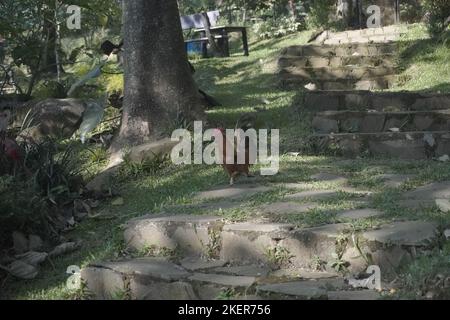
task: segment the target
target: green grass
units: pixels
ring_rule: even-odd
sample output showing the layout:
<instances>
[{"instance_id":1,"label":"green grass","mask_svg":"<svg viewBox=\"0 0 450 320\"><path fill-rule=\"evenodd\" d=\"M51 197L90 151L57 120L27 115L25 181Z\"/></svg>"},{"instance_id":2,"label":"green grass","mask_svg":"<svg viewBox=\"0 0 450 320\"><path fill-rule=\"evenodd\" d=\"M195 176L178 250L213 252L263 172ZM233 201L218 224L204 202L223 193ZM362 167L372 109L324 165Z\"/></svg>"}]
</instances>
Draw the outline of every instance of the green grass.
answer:
<instances>
[{"instance_id":1,"label":"green grass","mask_svg":"<svg viewBox=\"0 0 450 320\"><path fill-rule=\"evenodd\" d=\"M425 25L417 24L401 39L400 66L402 71L398 81L392 90L421 91L439 92L446 93L450 92L450 32L445 36L439 39L429 39Z\"/></svg>"},{"instance_id":2,"label":"green grass","mask_svg":"<svg viewBox=\"0 0 450 320\"><path fill-rule=\"evenodd\" d=\"M8 278L4 283L0 282L0 297L11 299L66 299L78 297L64 287L68 276L65 272L69 265L85 266L91 262L119 257L124 248L121 225L133 217L164 212L174 214L218 214L231 221L240 221L253 217L257 206L280 200L286 194L301 191L278 187L268 192L242 199L237 208L212 212L198 207L201 203L214 203L214 201L203 201L192 200L196 192L227 184L227 177L220 166L177 166L169 165L155 173L150 172L122 178L116 186L125 203L121 206L113 206L109 200L104 201L95 213L102 213L98 218L85 220L73 231L64 235L67 239L83 239L83 244L81 249L44 265L37 279L30 281L18 281ZM299 113L297 108L293 107L294 99L298 92L279 88L276 73L276 58L282 48L291 45L305 43L311 33L304 32L274 40L252 41L250 45L250 57L243 57L236 44L232 57L221 59L213 58L194 61L197 72L195 76L200 88L217 98L224 106L208 111L209 126L221 125L233 128L240 115L248 112L257 114L257 128L281 128L281 153L301 150L303 138L310 134L310 115ZM279 175L257 178L258 183L275 186L281 183L309 182L312 189L330 189L339 191L341 187L337 184L310 181L310 175L320 172L328 172L346 176L351 186L375 193L370 203L374 207L384 211L386 215L352 224L354 229L367 229L395 219L422 219L436 221L450 226L450 218L433 208L427 211L399 209L397 202L403 192L430 182L450 180L450 164L430 161L403 161L383 159L358 159L346 161L328 156L295 156L284 154L281 158ZM449 50L444 45L425 38L421 28L416 26L406 38L402 51L403 81L394 90L433 90L450 91ZM348 221L336 219L336 212L360 207L360 199L341 192L334 198L318 201L318 208L307 213L287 215L277 220L305 227ZM383 173L414 174L414 179L399 188L386 189L374 175ZM82 152L81 158L93 165L90 175L98 171L104 163L104 153L100 150ZM426 269L426 262L418 262L420 270ZM247 183L244 177L237 183Z\"/></svg>"}]
</instances>

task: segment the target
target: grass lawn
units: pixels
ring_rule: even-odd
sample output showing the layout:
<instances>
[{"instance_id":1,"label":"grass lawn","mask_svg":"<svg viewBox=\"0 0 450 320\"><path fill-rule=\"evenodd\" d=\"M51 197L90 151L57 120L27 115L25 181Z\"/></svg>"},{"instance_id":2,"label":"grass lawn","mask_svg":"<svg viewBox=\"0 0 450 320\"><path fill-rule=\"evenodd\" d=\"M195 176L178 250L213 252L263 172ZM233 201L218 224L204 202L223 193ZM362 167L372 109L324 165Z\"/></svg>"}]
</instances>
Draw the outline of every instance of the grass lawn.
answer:
<instances>
[{"instance_id":1,"label":"grass lawn","mask_svg":"<svg viewBox=\"0 0 450 320\"><path fill-rule=\"evenodd\" d=\"M210 124L233 128L237 119L244 113L257 113L257 128L279 128L281 135L280 145L282 156L278 176L257 178L263 184L276 184L282 182L311 182L312 188L340 190L340 185L330 183L326 185L309 180L312 174L325 171L347 176L352 187L373 192L372 207L383 210L386 214L355 227L370 228L393 219L414 218L437 221L448 226L450 218L435 207L427 211L401 210L396 203L402 192L433 181L450 180L450 164L431 161L405 161L364 158L346 161L329 156L294 155L290 154L302 149L302 141L310 132L311 114L299 114L293 100L299 92L281 89L278 85L276 73L276 58L282 48L290 45L306 43L311 32L304 32L273 40L252 41L250 45L250 56L245 58L235 46L233 57L221 59L213 58L193 61L197 71L195 77L200 87L223 103L222 107L207 111ZM185 166L177 167L169 164L156 173L129 175L118 181L119 189L125 204L117 207L106 201L97 209L100 214L98 218L85 220L73 231L64 235L66 239L82 239L84 244L80 250L45 264L37 279L30 281L15 281L9 278L0 287L0 297L12 299L65 299L78 297L66 289L65 282L68 276L65 272L68 266L75 265L82 267L94 261L119 257L125 246L122 236L121 225L131 218L150 213L157 213L170 206L173 213L201 214L206 212L194 208L199 203L191 199L194 193L227 183L227 178L220 166ZM416 26L404 40L401 57L402 73L398 84L393 90L428 90L450 92L450 49L444 45L422 37L421 26ZM340 191L335 197L320 201L320 206L311 213L284 217L284 221L303 226L313 226L340 221L334 213L346 209L359 208L359 199ZM240 208L215 212L232 221L243 220L251 216L256 205L272 202L293 191L281 186L261 195L244 199ZM413 174L415 178L398 188L385 188L375 175L383 173ZM434 265L421 261L413 264L410 282L412 286L424 273L442 269L441 255L433 256ZM194 204L191 209L182 210L179 206L185 204ZM418 44L412 44L411 39L420 39Z\"/></svg>"}]
</instances>

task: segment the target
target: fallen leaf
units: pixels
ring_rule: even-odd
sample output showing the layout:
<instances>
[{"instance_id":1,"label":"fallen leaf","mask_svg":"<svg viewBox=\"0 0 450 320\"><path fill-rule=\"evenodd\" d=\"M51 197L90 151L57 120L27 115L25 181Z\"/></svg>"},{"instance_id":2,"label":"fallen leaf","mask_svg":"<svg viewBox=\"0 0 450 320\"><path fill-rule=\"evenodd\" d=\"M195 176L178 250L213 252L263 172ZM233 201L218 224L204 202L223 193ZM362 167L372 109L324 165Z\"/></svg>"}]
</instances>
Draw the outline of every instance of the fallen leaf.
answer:
<instances>
[{"instance_id":1,"label":"fallen leaf","mask_svg":"<svg viewBox=\"0 0 450 320\"><path fill-rule=\"evenodd\" d=\"M33 279L37 276L38 272L39 272L37 268L20 260L17 260L12 263L6 268L9 273L14 276L20 279L28 280Z\"/></svg>"},{"instance_id":2,"label":"fallen leaf","mask_svg":"<svg viewBox=\"0 0 450 320\"><path fill-rule=\"evenodd\" d=\"M57 246L49 253L49 257L54 257L58 256L72 252L76 250L81 246L81 242L68 242Z\"/></svg>"},{"instance_id":3,"label":"fallen leaf","mask_svg":"<svg viewBox=\"0 0 450 320\"><path fill-rule=\"evenodd\" d=\"M450 201L446 199L436 199L435 202L436 204L442 212L446 213L450 212Z\"/></svg>"},{"instance_id":4,"label":"fallen leaf","mask_svg":"<svg viewBox=\"0 0 450 320\"><path fill-rule=\"evenodd\" d=\"M15 257L19 260L28 264L36 267L47 259L48 255L47 253L43 252L37 252L31 251L24 254L18 255Z\"/></svg>"},{"instance_id":5,"label":"fallen leaf","mask_svg":"<svg viewBox=\"0 0 450 320\"><path fill-rule=\"evenodd\" d=\"M111 202L111 205L116 206L120 206L124 205L124 199L121 197L119 197L117 198Z\"/></svg>"}]
</instances>

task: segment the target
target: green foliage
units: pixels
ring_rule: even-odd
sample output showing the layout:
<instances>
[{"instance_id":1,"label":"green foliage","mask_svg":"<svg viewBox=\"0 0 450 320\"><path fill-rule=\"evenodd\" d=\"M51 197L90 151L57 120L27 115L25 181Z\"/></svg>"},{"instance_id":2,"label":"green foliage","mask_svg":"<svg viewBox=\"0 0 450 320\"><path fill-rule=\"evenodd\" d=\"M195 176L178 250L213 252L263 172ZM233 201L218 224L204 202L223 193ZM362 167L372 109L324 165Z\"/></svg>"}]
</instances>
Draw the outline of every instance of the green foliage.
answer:
<instances>
[{"instance_id":1,"label":"green foliage","mask_svg":"<svg viewBox=\"0 0 450 320\"><path fill-rule=\"evenodd\" d=\"M310 11L307 18L307 24L309 28L313 29L320 28L329 29L333 24L334 19L332 17L333 12L336 2L335 0L315 0L310 3Z\"/></svg>"},{"instance_id":2,"label":"green foliage","mask_svg":"<svg viewBox=\"0 0 450 320\"><path fill-rule=\"evenodd\" d=\"M253 26L253 32L261 39L268 39L277 38L303 30L303 23L299 22L296 18L292 17L281 17L277 18L270 18L264 21L257 22Z\"/></svg>"},{"instance_id":3,"label":"green foliage","mask_svg":"<svg viewBox=\"0 0 450 320\"><path fill-rule=\"evenodd\" d=\"M124 160L120 167L119 172L119 178L124 179L135 177L139 177L143 175L152 175L156 173L169 165L170 162L169 155L162 155L156 154L152 157L146 158L138 162L132 160L129 152L127 152L124 157Z\"/></svg>"},{"instance_id":4,"label":"green foliage","mask_svg":"<svg viewBox=\"0 0 450 320\"><path fill-rule=\"evenodd\" d=\"M426 298L431 299L450 299L450 242L443 249L430 254L421 256L403 269L401 278L402 288L399 294L408 298L415 299L422 299Z\"/></svg>"},{"instance_id":5,"label":"green foliage","mask_svg":"<svg viewBox=\"0 0 450 320\"><path fill-rule=\"evenodd\" d=\"M428 29L431 35L438 35L448 28L450 21L448 20L450 17L450 1L446 0L424 0L423 3L427 18Z\"/></svg>"},{"instance_id":6,"label":"green foliage","mask_svg":"<svg viewBox=\"0 0 450 320\"><path fill-rule=\"evenodd\" d=\"M18 230L38 234L48 239L57 238L58 233L55 216L69 203L79 197L79 190L82 183L73 147L69 146L62 151L54 141L49 140L41 143L25 143L21 145L25 153L25 165L27 170L20 166L13 175L6 175L0 176L0 248L7 243L13 231Z\"/></svg>"},{"instance_id":7,"label":"green foliage","mask_svg":"<svg viewBox=\"0 0 450 320\"><path fill-rule=\"evenodd\" d=\"M423 17L424 11L422 6L419 0L412 0L414 1L410 1L400 2L400 15L402 22L406 22L410 23L419 22Z\"/></svg>"}]
</instances>

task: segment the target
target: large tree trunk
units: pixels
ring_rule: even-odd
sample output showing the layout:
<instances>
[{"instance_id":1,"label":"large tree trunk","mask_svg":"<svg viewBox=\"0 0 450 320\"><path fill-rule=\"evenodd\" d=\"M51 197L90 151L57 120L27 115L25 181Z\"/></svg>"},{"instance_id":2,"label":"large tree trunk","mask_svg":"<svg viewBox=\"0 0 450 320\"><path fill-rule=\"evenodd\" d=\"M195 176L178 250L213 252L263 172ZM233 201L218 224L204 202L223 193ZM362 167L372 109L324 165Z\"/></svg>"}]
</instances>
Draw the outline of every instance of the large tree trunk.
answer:
<instances>
[{"instance_id":1,"label":"large tree trunk","mask_svg":"<svg viewBox=\"0 0 450 320\"><path fill-rule=\"evenodd\" d=\"M158 140L171 135L171 131L182 119L187 121L202 120L204 116L204 106L193 78L187 61L177 4L176 0L134 0L132 1L123 1L124 47L124 107L120 132L114 141L110 151L114 153L122 148Z\"/></svg>"}]
</instances>

